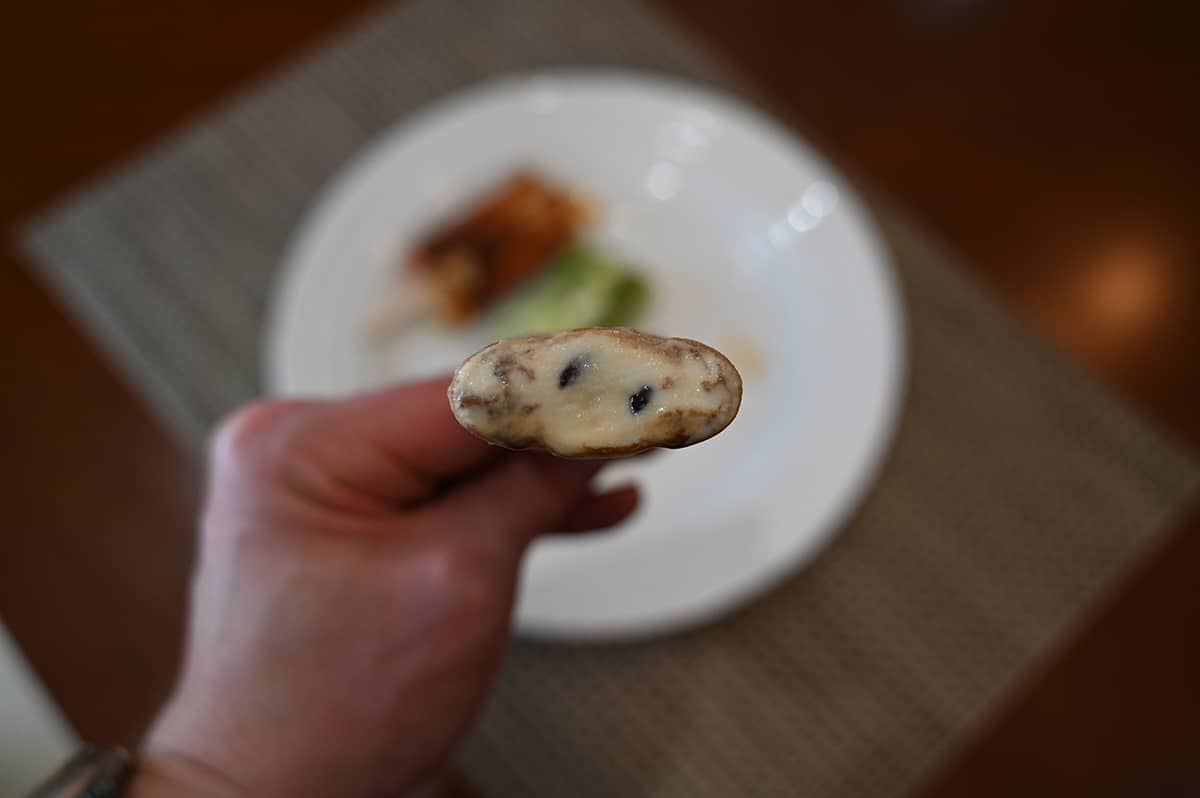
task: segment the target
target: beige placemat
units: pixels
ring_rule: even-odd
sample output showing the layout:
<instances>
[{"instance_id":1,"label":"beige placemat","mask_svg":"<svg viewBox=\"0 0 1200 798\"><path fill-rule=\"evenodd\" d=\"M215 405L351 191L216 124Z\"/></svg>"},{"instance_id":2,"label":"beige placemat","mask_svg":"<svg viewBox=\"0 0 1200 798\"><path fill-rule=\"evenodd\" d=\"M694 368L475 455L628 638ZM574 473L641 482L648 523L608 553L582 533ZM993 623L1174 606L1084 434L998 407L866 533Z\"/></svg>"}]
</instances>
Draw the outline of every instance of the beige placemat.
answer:
<instances>
[{"instance_id":1,"label":"beige placemat","mask_svg":"<svg viewBox=\"0 0 1200 798\"><path fill-rule=\"evenodd\" d=\"M1156 539L1198 484L1197 466L1011 319L959 266L893 211L877 205L907 298L911 339L909 397L899 436L878 485L834 545L809 568L764 600L715 627L655 643L585 648L517 644L463 760L468 772L488 793L499 796L897 796L906 792L996 704L1028 668ZM269 282L297 218L328 176L374 133L435 96L498 72L562 65L615 65L667 72L745 92L745 82L660 14L634 0L579 2L420 0L383 8L333 42L57 208L31 228L24 242L47 283L62 295L169 426L197 451L215 418L258 392L260 328Z\"/></svg>"}]
</instances>

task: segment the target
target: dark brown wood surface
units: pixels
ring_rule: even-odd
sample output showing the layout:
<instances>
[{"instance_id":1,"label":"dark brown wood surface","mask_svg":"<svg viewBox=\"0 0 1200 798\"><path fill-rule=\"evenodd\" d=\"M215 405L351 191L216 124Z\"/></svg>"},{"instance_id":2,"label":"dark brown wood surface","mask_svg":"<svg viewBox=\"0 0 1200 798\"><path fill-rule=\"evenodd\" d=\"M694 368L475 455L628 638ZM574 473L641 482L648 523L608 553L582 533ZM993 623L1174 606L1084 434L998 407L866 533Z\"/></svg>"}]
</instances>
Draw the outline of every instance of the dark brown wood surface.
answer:
<instances>
[{"instance_id":1,"label":"dark brown wood surface","mask_svg":"<svg viewBox=\"0 0 1200 798\"><path fill-rule=\"evenodd\" d=\"M986 281L1051 341L1197 452L1200 445L1200 5L1191 2L898 0L868 2L659 0L673 15L758 80L797 127L849 169L890 192L958 250ZM177 655L201 471L184 457L61 308L27 275L12 244L15 227L66 189L92 178L321 38L368 5L365 1L77 0L55 3L16 0L0 8L0 78L7 111L0 132L0 215L7 241L0 258L0 418L5 428L0 483L6 518L0 530L0 613L80 732L89 739L134 741L168 688ZM1098 795L1200 795L1200 510L1192 508L1157 555L1139 567L922 789L923 796Z\"/></svg>"}]
</instances>

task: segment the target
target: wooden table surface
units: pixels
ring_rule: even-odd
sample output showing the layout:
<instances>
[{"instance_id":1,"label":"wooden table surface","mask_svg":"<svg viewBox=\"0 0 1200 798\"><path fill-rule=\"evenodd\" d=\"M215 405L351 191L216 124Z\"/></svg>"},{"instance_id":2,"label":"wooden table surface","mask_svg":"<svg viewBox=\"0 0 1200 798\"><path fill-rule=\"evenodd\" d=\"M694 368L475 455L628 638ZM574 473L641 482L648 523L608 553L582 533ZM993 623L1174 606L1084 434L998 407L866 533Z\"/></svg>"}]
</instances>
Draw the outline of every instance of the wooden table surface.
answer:
<instances>
[{"instance_id":1,"label":"wooden table surface","mask_svg":"<svg viewBox=\"0 0 1200 798\"><path fill-rule=\"evenodd\" d=\"M850 169L890 192L963 254L1021 317L1193 450L1200 451L1200 3L1105 0L895 0L657 1L771 92L792 124ZM81 734L89 739L134 741L168 688L177 659L200 476L62 309L28 276L12 243L19 224L65 190L99 174L325 36L369 4L364 0L157 0L37 2L16 0L0 9L0 76L8 109L2 129L0 215L7 237L0 264L0 420L5 425L0 494L6 509L0 540L0 613ZM921 796L1100 795L1200 795L1200 510L1191 507L1163 548L1137 569L920 791Z\"/></svg>"}]
</instances>

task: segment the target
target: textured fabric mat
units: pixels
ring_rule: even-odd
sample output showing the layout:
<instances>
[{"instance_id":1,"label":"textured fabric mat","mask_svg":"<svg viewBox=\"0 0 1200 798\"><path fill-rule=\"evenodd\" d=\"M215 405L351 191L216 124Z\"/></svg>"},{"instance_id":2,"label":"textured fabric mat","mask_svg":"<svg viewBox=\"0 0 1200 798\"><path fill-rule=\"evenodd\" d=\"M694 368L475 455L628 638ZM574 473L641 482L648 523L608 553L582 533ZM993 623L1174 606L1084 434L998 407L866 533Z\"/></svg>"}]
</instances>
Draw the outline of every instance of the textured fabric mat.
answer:
<instances>
[{"instance_id":1,"label":"textured fabric mat","mask_svg":"<svg viewBox=\"0 0 1200 798\"><path fill-rule=\"evenodd\" d=\"M944 253L891 210L877 207L906 293L910 330L910 387L898 439L876 488L833 545L810 568L765 599L712 628L650 643L594 648L517 643L479 727L463 751L464 767L487 793L500 796L898 796L910 790L1158 536L1198 483L1195 465L1015 322ZM422 103L488 75L547 66L614 65L651 69L734 89L745 83L658 12L633 0L594 2L420 0L380 10L314 53L65 203L31 226L24 242L45 281L60 294L161 416L196 452L216 417L259 392L259 330L269 285L293 227L321 184L372 135Z\"/></svg>"}]
</instances>

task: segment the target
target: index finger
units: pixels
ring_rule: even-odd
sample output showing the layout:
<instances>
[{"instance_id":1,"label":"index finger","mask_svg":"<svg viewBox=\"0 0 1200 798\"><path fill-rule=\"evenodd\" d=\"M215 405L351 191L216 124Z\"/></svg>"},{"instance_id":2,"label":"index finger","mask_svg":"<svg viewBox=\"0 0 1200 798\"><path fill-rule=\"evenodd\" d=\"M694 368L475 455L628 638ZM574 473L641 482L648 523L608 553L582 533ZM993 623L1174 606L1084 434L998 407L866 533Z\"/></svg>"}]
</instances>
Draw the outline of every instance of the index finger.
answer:
<instances>
[{"instance_id":1,"label":"index finger","mask_svg":"<svg viewBox=\"0 0 1200 798\"><path fill-rule=\"evenodd\" d=\"M288 434L289 444L309 462L316 464L337 483L389 502L416 501L428 496L438 485L475 470L499 456L503 451L471 435L455 421L446 396L448 374L417 383L407 384L321 404L310 413L301 415Z\"/></svg>"},{"instance_id":2,"label":"index finger","mask_svg":"<svg viewBox=\"0 0 1200 798\"><path fill-rule=\"evenodd\" d=\"M454 417L446 394L451 375L442 375L423 381L380 390L345 400L334 410L330 424L354 439L371 442L397 461L434 481L445 481L474 470L503 452L466 431Z\"/></svg>"}]
</instances>

